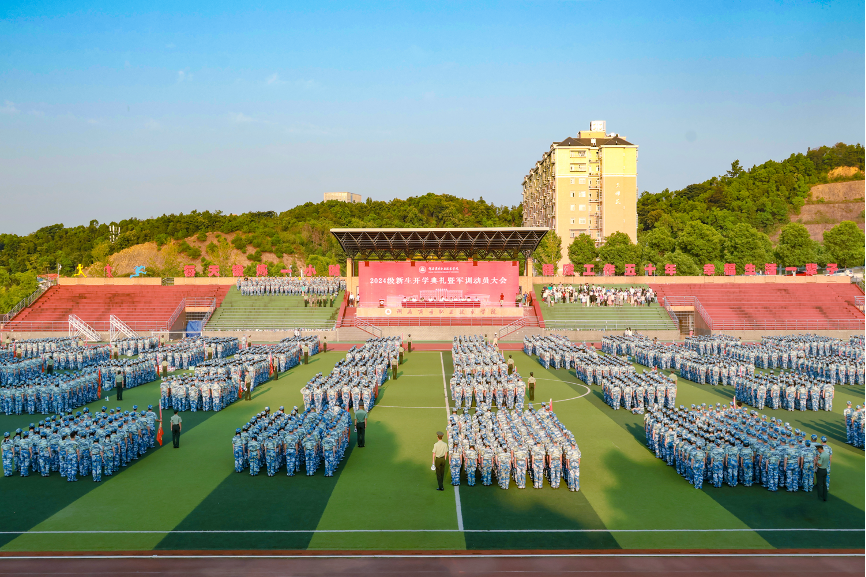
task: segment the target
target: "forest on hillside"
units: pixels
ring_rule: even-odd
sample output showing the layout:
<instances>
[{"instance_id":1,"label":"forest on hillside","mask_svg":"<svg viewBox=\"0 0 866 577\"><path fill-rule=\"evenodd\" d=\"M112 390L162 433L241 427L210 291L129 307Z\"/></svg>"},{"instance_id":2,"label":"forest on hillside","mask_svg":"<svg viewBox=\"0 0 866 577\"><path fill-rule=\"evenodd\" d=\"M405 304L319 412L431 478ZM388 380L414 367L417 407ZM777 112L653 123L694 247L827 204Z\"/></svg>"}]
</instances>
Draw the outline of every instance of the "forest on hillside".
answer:
<instances>
[{"instance_id":1,"label":"forest on hillside","mask_svg":"<svg viewBox=\"0 0 866 577\"><path fill-rule=\"evenodd\" d=\"M59 264L64 275L73 275L78 264L88 267L109 262L113 254L150 241L165 255L163 268L148 266L148 276L180 276L183 265L191 261L199 262L200 274L211 262L226 267L234 254L243 254L248 265L245 274L252 274L256 263L266 262L272 274L278 274L282 265L274 261L290 255L295 261L313 265L321 274L330 263L345 266L345 256L329 230L336 227L359 228L394 227L485 227L522 225L522 206L499 206L485 202L429 193L418 197L352 204L335 201L307 203L283 212L254 212L235 215L205 211L143 219L131 218L115 223L90 222L87 226L66 227L62 224L49 225L28 235L0 234L0 311L4 312L36 288L36 275L56 272ZM715 263L720 275L723 262L736 263L740 273L747 262L762 267L767 261L786 266L834 262L844 267L864 264L864 234L853 221L843 222L825 233L823 242L812 241L803 224L789 223L789 214L797 212L808 200L810 186L832 181L831 170L848 166L859 170L843 179L864 179L864 146L840 144L795 154L780 162L772 161L746 169L735 160L726 174L677 190L642 194L638 201L639 238L636 245L624 233L613 234L600 247L586 234L574 239L568 247L569 257L579 271L584 263L615 264L620 275L626 263L635 263L640 275L644 264L652 263L661 270L666 263L676 263L678 275L699 274L704 263ZM550 232L534 256L537 264L556 262L563 239ZM781 227L775 246L767 235ZM118 235L112 240L109 224L118 225ZM277 259L262 260L267 252ZM202 246L189 243L196 238Z\"/></svg>"}]
</instances>

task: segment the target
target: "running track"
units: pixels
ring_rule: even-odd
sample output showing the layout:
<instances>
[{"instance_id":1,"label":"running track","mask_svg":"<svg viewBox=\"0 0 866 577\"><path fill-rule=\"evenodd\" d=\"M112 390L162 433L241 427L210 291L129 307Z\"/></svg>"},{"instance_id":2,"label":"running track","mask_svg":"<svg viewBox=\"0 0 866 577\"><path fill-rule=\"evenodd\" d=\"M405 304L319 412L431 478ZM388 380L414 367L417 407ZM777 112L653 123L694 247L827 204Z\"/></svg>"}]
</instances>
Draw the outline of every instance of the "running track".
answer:
<instances>
[{"instance_id":1,"label":"running track","mask_svg":"<svg viewBox=\"0 0 866 577\"><path fill-rule=\"evenodd\" d=\"M817 575L823 577L864 574L863 551L708 551L695 552L645 551L619 551L615 553L583 551L530 552L510 551L436 553L422 552L397 553L280 551L268 552L220 552L192 551L153 555L149 552L81 553L75 555L44 553L26 558L14 556L31 554L4 553L0 558L0 574L31 577L45 575L70 577L100 575L233 576L250 577L284 575L325 576L340 575L366 576L422 574L426 576L457 575L480 577L499 575L539 576L568 575L587 577L606 575L687 575L751 577Z\"/></svg>"}]
</instances>

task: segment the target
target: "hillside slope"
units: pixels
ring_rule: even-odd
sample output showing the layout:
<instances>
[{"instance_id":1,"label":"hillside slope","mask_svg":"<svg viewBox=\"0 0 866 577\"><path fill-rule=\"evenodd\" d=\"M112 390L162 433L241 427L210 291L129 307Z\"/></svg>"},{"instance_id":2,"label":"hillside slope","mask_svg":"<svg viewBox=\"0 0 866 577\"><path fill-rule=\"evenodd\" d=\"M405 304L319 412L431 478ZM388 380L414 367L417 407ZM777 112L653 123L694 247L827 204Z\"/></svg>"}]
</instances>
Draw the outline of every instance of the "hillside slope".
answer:
<instances>
[{"instance_id":1,"label":"hillside slope","mask_svg":"<svg viewBox=\"0 0 866 577\"><path fill-rule=\"evenodd\" d=\"M866 181L862 180L821 184L812 187L806 202L799 212L790 214L790 221L804 224L813 240L822 241L824 232L832 228L841 222L847 220L855 222L861 230L866 230L866 219L864 219L864 198L866 198ZM778 240L779 230L770 237L774 242Z\"/></svg>"}]
</instances>

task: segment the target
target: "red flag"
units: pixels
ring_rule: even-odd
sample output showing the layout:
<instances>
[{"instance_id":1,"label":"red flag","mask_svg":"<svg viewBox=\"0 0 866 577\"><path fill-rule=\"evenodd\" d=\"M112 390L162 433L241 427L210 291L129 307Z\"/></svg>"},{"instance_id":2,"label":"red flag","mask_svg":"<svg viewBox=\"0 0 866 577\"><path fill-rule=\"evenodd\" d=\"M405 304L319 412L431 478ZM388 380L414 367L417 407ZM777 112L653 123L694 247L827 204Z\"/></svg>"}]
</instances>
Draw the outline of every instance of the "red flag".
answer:
<instances>
[{"instance_id":1,"label":"red flag","mask_svg":"<svg viewBox=\"0 0 866 577\"><path fill-rule=\"evenodd\" d=\"M159 413L159 421L160 419L159 428L157 434L156 439L159 445L162 446L163 442L162 441L163 436L162 421L162 409L160 404Z\"/></svg>"}]
</instances>

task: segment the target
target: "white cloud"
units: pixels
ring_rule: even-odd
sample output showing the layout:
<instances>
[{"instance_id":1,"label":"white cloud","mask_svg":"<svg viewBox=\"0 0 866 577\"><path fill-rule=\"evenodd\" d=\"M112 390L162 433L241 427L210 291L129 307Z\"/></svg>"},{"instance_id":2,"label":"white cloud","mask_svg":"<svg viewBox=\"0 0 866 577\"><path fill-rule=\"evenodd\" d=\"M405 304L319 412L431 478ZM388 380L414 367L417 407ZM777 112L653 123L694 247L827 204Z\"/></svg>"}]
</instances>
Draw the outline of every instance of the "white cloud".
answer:
<instances>
[{"instance_id":1,"label":"white cloud","mask_svg":"<svg viewBox=\"0 0 866 577\"><path fill-rule=\"evenodd\" d=\"M145 123L145 129L152 131L157 131L162 130L163 126L161 123L153 119L148 119Z\"/></svg>"},{"instance_id":2,"label":"white cloud","mask_svg":"<svg viewBox=\"0 0 866 577\"><path fill-rule=\"evenodd\" d=\"M0 106L0 113L5 114L17 114L19 111L14 104L14 103L8 100L5 100L3 106Z\"/></svg>"},{"instance_id":3,"label":"white cloud","mask_svg":"<svg viewBox=\"0 0 866 577\"><path fill-rule=\"evenodd\" d=\"M280 80L278 75L279 74L275 73L266 78L266 85L285 84L285 81Z\"/></svg>"},{"instance_id":4,"label":"white cloud","mask_svg":"<svg viewBox=\"0 0 866 577\"><path fill-rule=\"evenodd\" d=\"M29 113L30 114L34 116L39 118L43 118L45 115L44 111L38 110L30 110Z\"/></svg>"},{"instance_id":5,"label":"white cloud","mask_svg":"<svg viewBox=\"0 0 866 577\"><path fill-rule=\"evenodd\" d=\"M96 125L101 124L101 120L96 119L92 118L88 118L86 122L91 125Z\"/></svg>"},{"instance_id":6,"label":"white cloud","mask_svg":"<svg viewBox=\"0 0 866 577\"><path fill-rule=\"evenodd\" d=\"M253 118L246 115L242 113L232 113L231 116L232 121L236 123L246 123L257 122Z\"/></svg>"},{"instance_id":7,"label":"white cloud","mask_svg":"<svg viewBox=\"0 0 866 577\"><path fill-rule=\"evenodd\" d=\"M180 83L182 82L189 77L185 71L181 70L179 70L177 74L178 75L177 82Z\"/></svg>"},{"instance_id":8,"label":"white cloud","mask_svg":"<svg viewBox=\"0 0 866 577\"><path fill-rule=\"evenodd\" d=\"M295 80L295 85L305 89L310 89L314 88L318 86L317 82L313 80Z\"/></svg>"}]
</instances>

